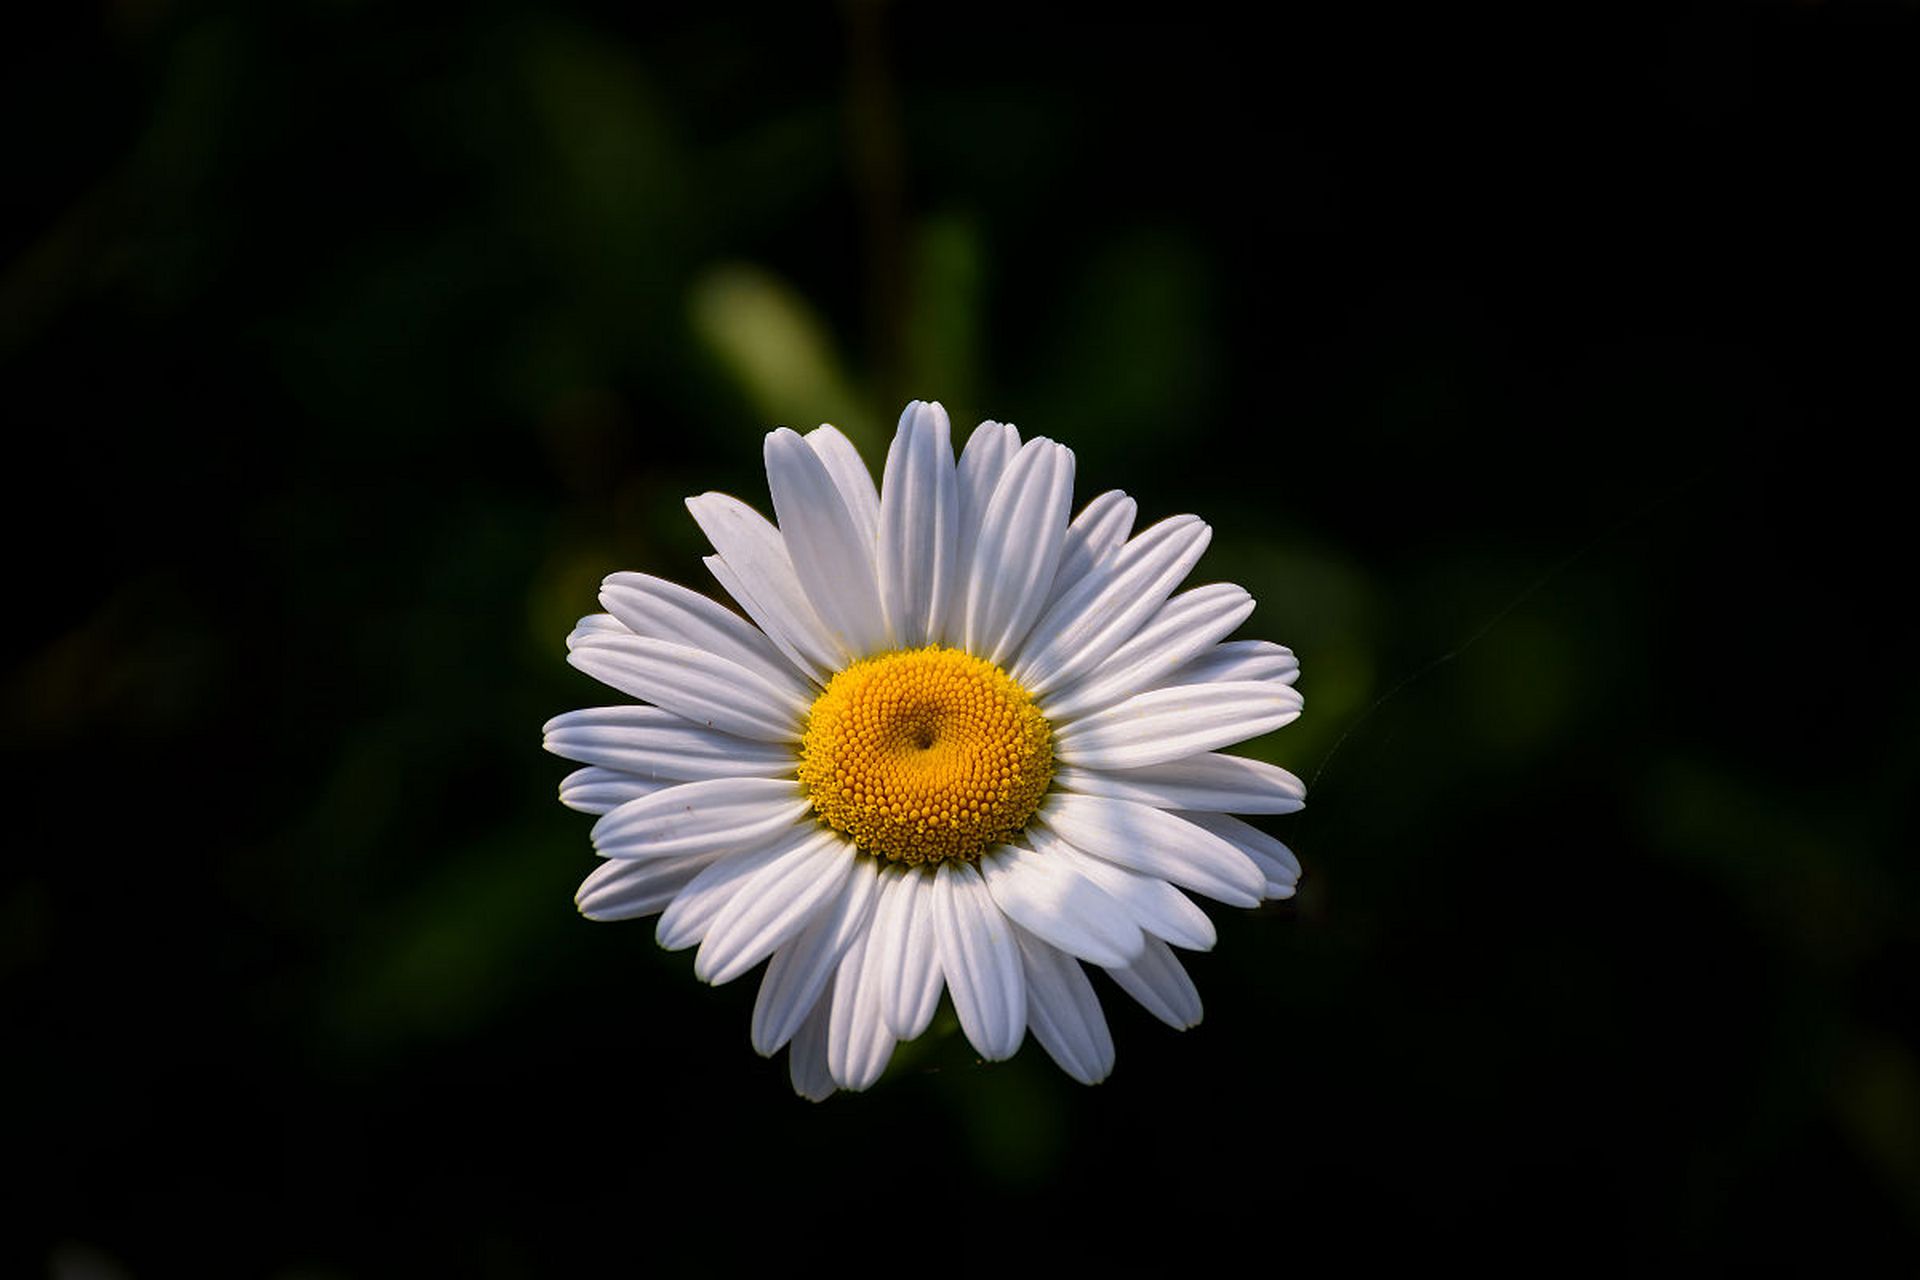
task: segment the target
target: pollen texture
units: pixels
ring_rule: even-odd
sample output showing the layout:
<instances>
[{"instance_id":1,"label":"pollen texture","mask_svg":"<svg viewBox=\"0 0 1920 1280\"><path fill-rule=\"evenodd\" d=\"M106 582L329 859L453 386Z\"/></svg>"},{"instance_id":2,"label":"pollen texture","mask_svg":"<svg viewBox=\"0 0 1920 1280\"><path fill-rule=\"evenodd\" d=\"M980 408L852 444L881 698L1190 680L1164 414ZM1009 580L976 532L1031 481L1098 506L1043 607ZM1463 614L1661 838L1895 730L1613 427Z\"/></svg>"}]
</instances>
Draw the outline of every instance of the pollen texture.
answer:
<instances>
[{"instance_id":1,"label":"pollen texture","mask_svg":"<svg viewBox=\"0 0 1920 1280\"><path fill-rule=\"evenodd\" d=\"M837 674L813 704L803 739L799 777L820 819L851 837L860 850L909 865L954 858L970 861L1024 827L1045 792L1052 775L1051 729L1030 695L994 664L953 649L933 647L886 654L854 663Z\"/></svg>"}]
</instances>

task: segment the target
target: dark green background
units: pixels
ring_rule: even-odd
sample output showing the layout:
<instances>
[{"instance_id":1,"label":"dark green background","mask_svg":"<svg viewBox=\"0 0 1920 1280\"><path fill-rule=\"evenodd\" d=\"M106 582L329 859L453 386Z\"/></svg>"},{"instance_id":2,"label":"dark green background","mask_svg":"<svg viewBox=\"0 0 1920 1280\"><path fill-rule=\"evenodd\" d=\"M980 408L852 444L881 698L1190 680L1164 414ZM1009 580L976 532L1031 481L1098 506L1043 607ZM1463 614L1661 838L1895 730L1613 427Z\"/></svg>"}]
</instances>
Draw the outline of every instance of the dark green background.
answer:
<instances>
[{"instance_id":1,"label":"dark green background","mask_svg":"<svg viewBox=\"0 0 1920 1280\"><path fill-rule=\"evenodd\" d=\"M127 0L44 15L5 49L0 385L8 442L5 770L12 818L0 912L10 1260L25 1274L336 1276L678 1274L809 1255L884 1272L1174 1257L1191 1267L1911 1257L1920 1223L1920 933L1913 814L1910 472L1880 433L1911 434L1918 14L1911 5L1369 10L1282 20L1187 8L1178 24L1036 16L1014 7L230 4ZM1246 631L1298 649L1307 714L1256 748L1311 780L1309 810L1273 823L1308 869L1295 902L1217 916L1221 946L1192 962L1208 1019L1176 1036L1106 989L1120 1060L1102 1087L1072 1085L1030 1044L1012 1064L979 1067L947 1025L868 1095L806 1105L746 1042L753 981L708 991L639 924L589 925L569 900L593 862L585 818L558 806L540 723L606 695L563 663L562 637L607 571L638 568L706 588L684 495L719 487L765 506L758 441L773 424L840 423L877 459L908 397L1059 438L1078 451L1080 493L1126 487L1149 519L1196 510L1217 534L1197 578L1242 581L1261 603Z\"/></svg>"}]
</instances>

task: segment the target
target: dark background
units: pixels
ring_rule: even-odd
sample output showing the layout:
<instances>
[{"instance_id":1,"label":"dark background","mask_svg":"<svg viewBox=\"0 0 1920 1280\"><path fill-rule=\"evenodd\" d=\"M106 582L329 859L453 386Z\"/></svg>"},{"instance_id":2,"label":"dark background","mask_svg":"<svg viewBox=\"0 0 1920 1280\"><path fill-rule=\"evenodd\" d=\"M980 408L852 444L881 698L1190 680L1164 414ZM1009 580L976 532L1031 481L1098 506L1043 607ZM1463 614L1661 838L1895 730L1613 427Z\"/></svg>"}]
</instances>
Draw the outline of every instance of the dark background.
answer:
<instances>
[{"instance_id":1,"label":"dark background","mask_svg":"<svg viewBox=\"0 0 1920 1280\"><path fill-rule=\"evenodd\" d=\"M1920 1226L1920 922L1915 855L1909 467L1920 10L1838 5L1358 9L1279 20L1188 7L1177 24L1033 16L1016 7L240 4L68 5L5 49L0 372L8 445L5 767L11 817L0 905L10 1275L571 1275L818 1256L866 1269L1178 1258L1186 1265L1864 1261L1914 1255ZM1308 868L1295 902L1217 916L1221 945L1192 963L1209 1016L1176 1036L1106 987L1120 1062L1098 1089L1071 1084L1030 1044L1013 1063L982 1068L946 1025L869 1094L806 1105L746 1042L753 980L709 991L639 923L589 925L569 898L595 859L537 741L547 716L608 698L563 662L562 638L605 572L632 567L707 587L683 495L720 487L766 506L758 440L774 423L844 425L873 461L907 398L941 398L961 425L996 416L1076 448L1082 494L1124 486L1149 518L1197 510L1217 531L1198 578L1242 581L1262 603L1247 631L1299 650L1307 715L1255 748L1313 782L1308 811L1273 823Z\"/></svg>"}]
</instances>

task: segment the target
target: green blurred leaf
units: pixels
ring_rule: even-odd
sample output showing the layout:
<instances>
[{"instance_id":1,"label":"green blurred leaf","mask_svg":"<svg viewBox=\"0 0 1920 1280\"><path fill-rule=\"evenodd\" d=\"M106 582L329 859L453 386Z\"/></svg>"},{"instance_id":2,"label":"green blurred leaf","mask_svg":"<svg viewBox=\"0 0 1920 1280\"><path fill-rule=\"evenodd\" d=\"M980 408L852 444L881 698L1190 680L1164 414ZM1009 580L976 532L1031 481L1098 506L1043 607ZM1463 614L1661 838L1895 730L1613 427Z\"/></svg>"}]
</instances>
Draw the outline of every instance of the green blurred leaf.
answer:
<instances>
[{"instance_id":1,"label":"green blurred leaf","mask_svg":"<svg viewBox=\"0 0 1920 1280\"><path fill-rule=\"evenodd\" d=\"M825 322L793 288L764 269L745 264L731 264L711 269L694 284L690 301L693 326L765 422L805 429L826 420L843 430L869 459L879 456L884 444L845 373Z\"/></svg>"}]
</instances>

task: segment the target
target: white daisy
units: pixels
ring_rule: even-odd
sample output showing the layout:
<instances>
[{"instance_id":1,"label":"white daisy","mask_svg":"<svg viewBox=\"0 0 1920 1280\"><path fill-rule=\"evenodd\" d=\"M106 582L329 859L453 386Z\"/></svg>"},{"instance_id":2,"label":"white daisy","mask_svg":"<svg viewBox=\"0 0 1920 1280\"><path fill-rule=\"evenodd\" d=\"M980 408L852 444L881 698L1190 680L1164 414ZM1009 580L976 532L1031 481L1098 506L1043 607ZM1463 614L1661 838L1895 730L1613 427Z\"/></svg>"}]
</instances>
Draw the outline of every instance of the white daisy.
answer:
<instances>
[{"instance_id":1,"label":"white daisy","mask_svg":"<svg viewBox=\"0 0 1920 1280\"><path fill-rule=\"evenodd\" d=\"M1109 1074L1115 1049L1084 963L1100 967L1155 1016L1179 1029L1199 1022L1200 997L1171 948L1209 949L1213 925L1182 889L1241 908L1292 895L1301 868L1284 844L1230 814L1278 814L1301 808L1305 787L1287 770L1218 750L1277 728L1300 714L1294 654L1271 642L1224 640L1255 607L1242 588L1220 583L1175 593L1210 540L1208 525L1185 514L1131 535L1137 505L1121 491L1102 493L1070 520L1075 456L1064 446L991 421L976 428L956 464L942 406L916 402L903 413L878 491L853 445L835 428L770 433L764 451L777 526L734 497L707 492L686 504L716 551L704 562L751 622L697 592L644 574L615 573L568 640L570 663L641 703L574 711L547 723L546 749L586 765L561 783L563 803L600 816L591 837L604 862L579 889L579 910L597 921L661 914L656 938L668 950L697 946L696 975L721 984L768 960L751 1023L752 1045L765 1056L787 1045L794 1089L811 1099L875 1083L897 1044L923 1034L947 991L964 1033L984 1059L1010 1058L1029 1030L1065 1072L1090 1084Z\"/></svg>"}]
</instances>

